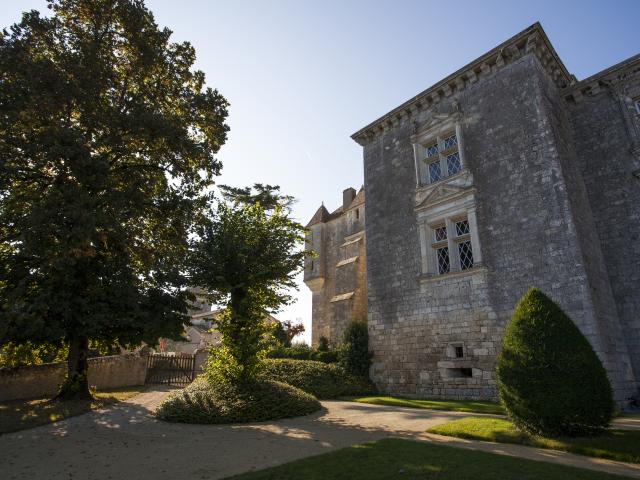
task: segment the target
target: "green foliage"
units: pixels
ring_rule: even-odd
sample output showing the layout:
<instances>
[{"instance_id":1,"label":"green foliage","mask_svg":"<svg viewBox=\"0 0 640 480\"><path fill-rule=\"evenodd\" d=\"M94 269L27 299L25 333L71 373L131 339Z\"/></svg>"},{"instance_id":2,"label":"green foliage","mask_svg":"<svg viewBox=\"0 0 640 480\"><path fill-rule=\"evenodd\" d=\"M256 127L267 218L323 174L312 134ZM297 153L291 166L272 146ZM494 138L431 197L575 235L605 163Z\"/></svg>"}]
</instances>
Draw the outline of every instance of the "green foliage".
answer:
<instances>
[{"instance_id":1,"label":"green foliage","mask_svg":"<svg viewBox=\"0 0 640 480\"><path fill-rule=\"evenodd\" d=\"M65 346L60 346L49 343L36 344L31 342L20 344L9 342L0 347L0 368L13 368L21 366L63 361L66 357L68 350Z\"/></svg>"},{"instance_id":2,"label":"green foliage","mask_svg":"<svg viewBox=\"0 0 640 480\"><path fill-rule=\"evenodd\" d=\"M288 337L284 327L281 322L276 322L273 326L272 334L275 344L279 347L283 346L286 347L290 347L291 344L287 345Z\"/></svg>"},{"instance_id":3,"label":"green foliage","mask_svg":"<svg viewBox=\"0 0 640 480\"><path fill-rule=\"evenodd\" d=\"M519 302L505 331L502 342L502 350L497 359L497 383L500 397L510 417L518 427L528 432L547 436L568 435L573 436L597 433L607 427L615 410L611 389L605 370L590 344L571 320L551 299L535 288L531 288Z\"/></svg>"},{"instance_id":4,"label":"green foliage","mask_svg":"<svg viewBox=\"0 0 640 480\"><path fill-rule=\"evenodd\" d=\"M256 183L251 187L234 187L223 185L218 186L224 199L231 203L241 203L247 205L259 204L264 209L268 211L273 210L277 207L281 207L288 211L295 201L294 197L280 194L280 186Z\"/></svg>"},{"instance_id":5,"label":"green foliage","mask_svg":"<svg viewBox=\"0 0 640 480\"><path fill-rule=\"evenodd\" d=\"M212 383L231 382L247 382L254 378L261 368L261 360L265 357L270 344L268 337L270 326L262 316L247 314L243 316L233 314L232 308L227 308L217 318L216 328L221 334L221 345L210 349L205 371L207 376Z\"/></svg>"},{"instance_id":6,"label":"green foliage","mask_svg":"<svg viewBox=\"0 0 640 480\"><path fill-rule=\"evenodd\" d=\"M70 368L86 373L86 338L124 345L155 342L158 337L179 338L187 315L186 280L183 274L189 234L208 198L204 193L222 167L214 156L226 139L227 101L216 91L205 87L203 72L194 70L195 51L189 43L170 43L171 31L159 28L143 1L49 0L50 17L33 10L24 14L21 22L2 32L0 42L0 232L0 343L65 343L85 351Z\"/></svg>"},{"instance_id":7,"label":"green foliage","mask_svg":"<svg viewBox=\"0 0 640 480\"><path fill-rule=\"evenodd\" d=\"M318 343L317 350L323 352L329 351L329 340L324 336L320 336Z\"/></svg>"},{"instance_id":8,"label":"green foliage","mask_svg":"<svg viewBox=\"0 0 640 480\"><path fill-rule=\"evenodd\" d=\"M4 345L0 346L0 368L13 368L21 366L65 361L69 351L68 345L64 344L57 345L50 343L37 344L30 342L19 344L9 342ZM88 354L89 358L120 354L120 348L103 341L90 341Z\"/></svg>"},{"instance_id":9,"label":"green foliage","mask_svg":"<svg viewBox=\"0 0 640 480\"><path fill-rule=\"evenodd\" d=\"M368 348L368 329L366 320L353 320L347 326L344 331L343 344L341 350L341 362L347 372L351 374L364 378L368 378L371 361L373 355Z\"/></svg>"},{"instance_id":10,"label":"green foliage","mask_svg":"<svg viewBox=\"0 0 640 480\"><path fill-rule=\"evenodd\" d=\"M288 383L321 399L328 399L346 396L364 395L374 393L373 385L359 377L349 375L343 368L336 364L328 364L316 361L281 359L266 359L261 374L261 378Z\"/></svg>"},{"instance_id":11,"label":"green foliage","mask_svg":"<svg viewBox=\"0 0 640 480\"><path fill-rule=\"evenodd\" d=\"M325 363L336 363L339 359L339 352L335 350L321 351L317 349L313 349L306 345L294 345L291 347L277 347L271 350L266 354L267 358L284 358L300 360L310 360L319 361Z\"/></svg>"},{"instance_id":12,"label":"green foliage","mask_svg":"<svg viewBox=\"0 0 640 480\"><path fill-rule=\"evenodd\" d=\"M313 396L287 384L273 381L251 381L242 385L225 382L213 384L201 377L185 389L173 392L163 401L156 412L156 416L163 420L174 422L208 424L254 422L305 415L321 409L320 403Z\"/></svg>"},{"instance_id":13,"label":"green foliage","mask_svg":"<svg viewBox=\"0 0 640 480\"><path fill-rule=\"evenodd\" d=\"M303 227L289 218L279 205L270 213L258 204L249 205L241 203L228 204L223 202L219 204L216 212L211 214L211 219L198 228L198 237L193 243L190 262L192 283L211 293L212 301L226 306L225 313L218 319L217 328L221 335L222 347L215 352L209 366L209 375L213 378L221 378L231 382L247 382L254 378L263 357L268 349L271 328L264 320L268 311L273 311L290 302L291 298L286 292L285 288L296 288L295 275L302 268L305 252L298 248L302 241Z\"/></svg>"},{"instance_id":14,"label":"green foliage","mask_svg":"<svg viewBox=\"0 0 640 480\"><path fill-rule=\"evenodd\" d=\"M279 321L274 325L272 333L274 339L278 345L287 348L292 346L292 342L295 337L305 331L305 326L301 323L294 323L290 320L285 320L283 321Z\"/></svg>"}]
</instances>

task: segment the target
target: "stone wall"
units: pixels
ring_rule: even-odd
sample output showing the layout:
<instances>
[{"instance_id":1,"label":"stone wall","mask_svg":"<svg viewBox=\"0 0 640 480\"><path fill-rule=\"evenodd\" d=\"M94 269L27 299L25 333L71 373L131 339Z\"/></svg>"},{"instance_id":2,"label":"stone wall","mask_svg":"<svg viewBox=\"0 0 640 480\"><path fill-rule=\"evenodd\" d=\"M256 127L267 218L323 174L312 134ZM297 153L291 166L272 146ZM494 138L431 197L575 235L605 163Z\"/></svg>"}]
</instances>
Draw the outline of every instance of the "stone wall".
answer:
<instances>
[{"instance_id":1,"label":"stone wall","mask_svg":"<svg viewBox=\"0 0 640 480\"><path fill-rule=\"evenodd\" d=\"M635 394L637 390L635 375L631 366L628 344L625 340L627 334L619 316L599 235L598 225L594 218L592 205L600 206L603 199L595 197L589 199L584 179L593 176L593 172L580 169L580 156L577 151L584 153L581 147L583 139L575 135L567 103L552 83L545 77L541 77L542 94L540 98L541 107L545 113L550 130L555 143L554 148L558 157L566 190L575 233L575 238L585 275L583 303L590 302L590 308L583 308L584 316L580 322L576 322L583 333L590 341L608 373L617 400L622 402ZM619 232L628 241L632 238L628 227L615 225ZM633 246L627 258L629 262L640 266L640 256L636 253L634 259ZM616 203L608 203L608 217L618 216L618 209ZM631 217L627 219L631 229L638 231L640 224ZM619 179L626 177L627 182L633 176L622 169L617 171ZM619 134L625 132L621 125L617 125ZM636 292L640 293L636 282ZM628 204L633 208L633 201ZM597 112L591 112L598 117Z\"/></svg>"},{"instance_id":2,"label":"stone wall","mask_svg":"<svg viewBox=\"0 0 640 480\"><path fill-rule=\"evenodd\" d=\"M579 174L570 122L560 103L559 93L534 55L528 54L501 68L485 71L477 82L441 101L435 112L460 112L465 165L474 181L479 244L484 264L470 271L424 279L420 272L421 258L414 203L416 178L413 149L410 138L417 125L428 121L433 112L419 112L412 118L398 121L364 146L364 172L367 197L367 264L370 343L375 356L371 377L380 388L388 392L452 398L495 399L494 365L502 334L517 301L530 286L536 286L556 300L589 339L608 370L618 402L633 392L633 376L624 365L629 363L617 316L584 184ZM464 344L465 359L451 358L451 343ZM460 378L454 374L460 368L472 368L471 378Z\"/></svg>"},{"instance_id":3,"label":"stone wall","mask_svg":"<svg viewBox=\"0 0 640 480\"><path fill-rule=\"evenodd\" d=\"M0 369L0 401L46 397L54 396L66 373L66 364L61 362L39 365L24 366L12 369ZM88 376L89 384L100 390L145 384L147 364L147 356L135 353L122 355L93 358L89 359L89 369Z\"/></svg>"},{"instance_id":4,"label":"stone wall","mask_svg":"<svg viewBox=\"0 0 640 480\"><path fill-rule=\"evenodd\" d=\"M568 107L578 150L578 167L583 176L601 247L619 320L622 325L623 337L614 337L620 348L626 343L636 379L640 378L640 181L633 173L640 169L640 116L629 100L640 95L640 73L637 69L634 74L628 75L622 83L607 86L596 84L590 95L582 97Z\"/></svg>"},{"instance_id":5,"label":"stone wall","mask_svg":"<svg viewBox=\"0 0 640 480\"><path fill-rule=\"evenodd\" d=\"M341 343L344 330L348 322L357 318L366 318L367 312L366 257L364 228L365 224L365 206L356 199L353 204L343 211L333 213L330 218L310 226L307 241L308 247L313 249L318 255L314 259L308 258L305 265L305 282L312 291L312 345L316 346L321 335L326 337L333 346ZM345 294L349 298L335 298Z\"/></svg>"}]
</instances>

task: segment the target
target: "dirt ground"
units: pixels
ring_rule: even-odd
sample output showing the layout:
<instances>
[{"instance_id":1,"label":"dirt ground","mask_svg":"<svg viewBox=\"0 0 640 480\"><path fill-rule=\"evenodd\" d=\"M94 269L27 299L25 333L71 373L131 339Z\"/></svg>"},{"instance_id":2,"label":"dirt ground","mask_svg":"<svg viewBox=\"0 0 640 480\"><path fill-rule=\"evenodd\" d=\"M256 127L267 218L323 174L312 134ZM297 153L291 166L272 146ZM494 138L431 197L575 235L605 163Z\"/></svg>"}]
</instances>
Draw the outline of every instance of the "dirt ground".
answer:
<instances>
[{"instance_id":1,"label":"dirt ground","mask_svg":"<svg viewBox=\"0 0 640 480\"><path fill-rule=\"evenodd\" d=\"M251 470L264 468L355 444L391 436L435 442L599 470L640 478L640 466L512 445L502 445L442 437L425 433L427 428L468 414L379 406L337 401L323 402L323 410L313 415L291 419L253 424L212 426L164 423L153 418L152 412L167 392L155 389L104 409L25 431L0 435L0 478L8 480L28 479L67 480L113 480L127 478L138 480L193 479L217 479Z\"/></svg>"}]
</instances>

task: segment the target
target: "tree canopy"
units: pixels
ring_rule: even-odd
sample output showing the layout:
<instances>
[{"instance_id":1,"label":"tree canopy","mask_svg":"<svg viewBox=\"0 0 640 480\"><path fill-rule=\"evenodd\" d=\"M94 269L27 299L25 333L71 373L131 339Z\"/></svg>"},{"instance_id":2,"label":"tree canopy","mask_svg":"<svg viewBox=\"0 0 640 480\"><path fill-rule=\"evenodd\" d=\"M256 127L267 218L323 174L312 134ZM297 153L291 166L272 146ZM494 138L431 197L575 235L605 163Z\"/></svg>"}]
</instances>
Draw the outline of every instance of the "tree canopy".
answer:
<instances>
[{"instance_id":1,"label":"tree canopy","mask_svg":"<svg viewBox=\"0 0 640 480\"><path fill-rule=\"evenodd\" d=\"M285 320L283 321L279 321L275 327L273 333L275 340L281 345L288 348L292 346L292 342L295 337L305 331L305 326L301 323L295 323L291 320Z\"/></svg>"},{"instance_id":2,"label":"tree canopy","mask_svg":"<svg viewBox=\"0 0 640 480\"><path fill-rule=\"evenodd\" d=\"M264 209L268 211L280 206L288 212L295 201L294 197L280 193L280 186L259 183L255 183L252 187L233 187L226 185L220 185L218 186L224 199L231 203L235 202L250 205L257 203Z\"/></svg>"},{"instance_id":3,"label":"tree canopy","mask_svg":"<svg viewBox=\"0 0 640 480\"><path fill-rule=\"evenodd\" d=\"M187 308L183 267L188 245L188 236L209 198L205 193L222 166L214 156L226 139L227 102L218 91L205 87L205 74L193 69L195 50L188 42L171 43L171 30L160 29L142 0L49 0L50 18L35 11L24 13L21 22L2 32L0 50L0 342L64 342L70 346L68 386L75 384L80 395L87 395L86 360L89 339L126 344L180 335Z\"/></svg>"}]
</instances>

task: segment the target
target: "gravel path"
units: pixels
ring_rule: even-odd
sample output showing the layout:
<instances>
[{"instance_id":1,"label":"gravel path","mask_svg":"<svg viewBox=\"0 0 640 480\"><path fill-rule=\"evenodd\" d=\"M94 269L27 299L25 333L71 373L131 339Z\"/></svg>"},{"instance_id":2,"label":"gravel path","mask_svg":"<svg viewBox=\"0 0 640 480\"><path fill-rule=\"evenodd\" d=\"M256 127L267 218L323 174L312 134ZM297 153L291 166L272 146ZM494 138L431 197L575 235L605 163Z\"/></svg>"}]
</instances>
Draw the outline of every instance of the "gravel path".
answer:
<instances>
[{"instance_id":1,"label":"gravel path","mask_svg":"<svg viewBox=\"0 0 640 480\"><path fill-rule=\"evenodd\" d=\"M217 479L250 470L264 468L355 444L391 436L414 439L599 470L640 478L639 466L520 446L454 439L425 433L427 428L468 414L379 406L337 401L323 402L324 410L313 415L285 420L252 424L215 426L172 424L155 420L151 414L167 391L158 390L147 392L102 410L71 418L57 423L15 433L0 435L0 477L4 480L58 480L112 480L128 478L138 480Z\"/></svg>"}]
</instances>

